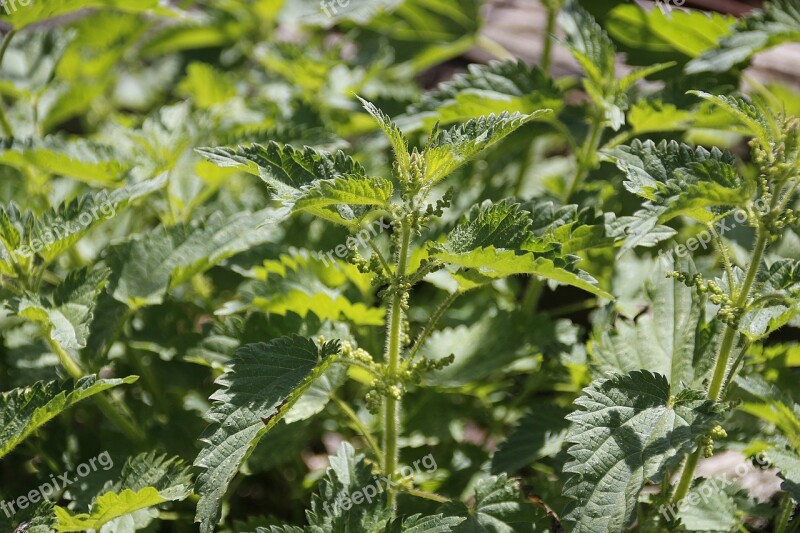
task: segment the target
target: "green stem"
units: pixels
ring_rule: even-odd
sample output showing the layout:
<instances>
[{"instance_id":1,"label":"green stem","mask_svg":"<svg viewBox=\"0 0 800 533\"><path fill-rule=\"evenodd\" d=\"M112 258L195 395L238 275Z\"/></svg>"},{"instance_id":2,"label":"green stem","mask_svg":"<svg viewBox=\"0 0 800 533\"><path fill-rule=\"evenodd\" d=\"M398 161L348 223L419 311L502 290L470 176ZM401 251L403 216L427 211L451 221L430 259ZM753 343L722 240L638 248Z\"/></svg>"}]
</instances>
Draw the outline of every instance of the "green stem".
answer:
<instances>
[{"instance_id":1,"label":"green stem","mask_svg":"<svg viewBox=\"0 0 800 533\"><path fill-rule=\"evenodd\" d=\"M680 503L687 495L694 477L694 473L698 464L700 458L703 451L702 449L697 449L694 453L690 454L686 460L681 477L672 497L672 503Z\"/></svg>"},{"instance_id":2,"label":"green stem","mask_svg":"<svg viewBox=\"0 0 800 533\"><path fill-rule=\"evenodd\" d=\"M557 11L554 6L550 6L546 5L547 11L547 20L545 30L543 34L543 43L541 61L541 69L547 74L549 74L552 58L552 42L555 26Z\"/></svg>"},{"instance_id":3,"label":"green stem","mask_svg":"<svg viewBox=\"0 0 800 533\"><path fill-rule=\"evenodd\" d=\"M709 389L708 388L708 397L719 402L723 383L728 367L728 363L736 332L736 328L728 324L725 331ZM765 251L768 239L768 233L760 228L757 232L757 240L750 265L746 274L745 280L735 301L735 307L741 308L745 305Z\"/></svg>"},{"instance_id":4,"label":"green stem","mask_svg":"<svg viewBox=\"0 0 800 533\"><path fill-rule=\"evenodd\" d=\"M566 203L569 199L579 188L592 166L592 159L598 148L604 128L603 123L603 118L599 111L595 111L590 128L590 133L580 152L576 156L576 171L567 190L563 200Z\"/></svg>"},{"instance_id":5,"label":"green stem","mask_svg":"<svg viewBox=\"0 0 800 533\"><path fill-rule=\"evenodd\" d=\"M401 220L401 237L396 269L394 279L394 293L390 304L389 333L386 348L387 374L387 380L391 385L396 381L400 368L400 351L403 302L407 294L405 277L411 232L410 224L405 220ZM384 401L384 440L383 444L384 456L383 472L386 477L393 479L398 463L399 456L398 443L400 400L388 394ZM389 488L387 502L394 515L396 508L396 494L394 490Z\"/></svg>"},{"instance_id":6,"label":"green stem","mask_svg":"<svg viewBox=\"0 0 800 533\"><path fill-rule=\"evenodd\" d=\"M728 369L728 365L736 334L736 328L727 324L722 339L711 382L708 389L708 398L718 402L721 398L722 389ZM749 267L743 284L735 300L734 306L740 308L745 305L765 251L769 235L762 227L757 229L757 240ZM673 504L686 497L694 475L695 470L703 450L699 449L688 457L672 500ZM733 377L732 373L727 380L732 381Z\"/></svg>"},{"instance_id":7,"label":"green stem","mask_svg":"<svg viewBox=\"0 0 800 533\"><path fill-rule=\"evenodd\" d=\"M127 410L124 405L120 405L115 399L113 403L118 405L113 405L110 400L101 394L92 396L92 399L105 416L121 430L128 438L137 443L143 443L146 437L140 428L121 413ZM49 346L58 357L61 363L72 379L77 380L84 376L84 371L66 350L57 342L52 338L49 331L44 331L44 336Z\"/></svg>"},{"instance_id":8,"label":"green stem","mask_svg":"<svg viewBox=\"0 0 800 533\"><path fill-rule=\"evenodd\" d=\"M14 136L12 127L6 116L2 105L2 101L0 101L0 126L2 129L5 136L11 138ZM17 31L14 30L10 30L3 39L2 44L0 44L0 65L2 65L2 61L7 50L11 40Z\"/></svg>"},{"instance_id":9,"label":"green stem","mask_svg":"<svg viewBox=\"0 0 800 533\"><path fill-rule=\"evenodd\" d=\"M346 415L351 419L357 431L359 431L375 454L380 467L383 463L383 453L371 434L358 416L346 403L336 396L334 395L330 397L342 411Z\"/></svg>"},{"instance_id":10,"label":"green stem","mask_svg":"<svg viewBox=\"0 0 800 533\"><path fill-rule=\"evenodd\" d=\"M780 509L780 513L776 521L775 533L784 533L787 531L788 525L793 514L794 508L794 504L792 499L788 493L784 493L781 502Z\"/></svg>"}]
</instances>

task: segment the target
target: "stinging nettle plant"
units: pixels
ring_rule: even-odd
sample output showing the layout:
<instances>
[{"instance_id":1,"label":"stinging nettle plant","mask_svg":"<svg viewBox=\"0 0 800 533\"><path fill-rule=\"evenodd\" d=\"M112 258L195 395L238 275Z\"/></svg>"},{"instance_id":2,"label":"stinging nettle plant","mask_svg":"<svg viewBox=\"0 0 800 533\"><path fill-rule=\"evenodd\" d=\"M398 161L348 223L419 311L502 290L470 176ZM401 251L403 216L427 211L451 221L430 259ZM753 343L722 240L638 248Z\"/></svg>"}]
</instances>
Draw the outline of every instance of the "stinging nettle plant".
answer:
<instances>
[{"instance_id":1,"label":"stinging nettle plant","mask_svg":"<svg viewBox=\"0 0 800 533\"><path fill-rule=\"evenodd\" d=\"M608 299L610 295L596 287L594 280L575 266L576 257L562 254L553 238L533 235L530 214L512 201L487 202L471 209L448 234L420 243L418 236L451 205L452 189L435 194L437 185L475 156L532 120L548 114L548 109L525 115L519 113L484 116L447 129L435 128L423 150L412 149L397 125L371 103L361 100L388 139L395 158L392 178L369 177L357 162L340 152L333 154L272 143L238 148L202 148L198 152L222 167L235 167L261 177L285 204L287 214L305 212L343 226L355 234L377 217L391 219L391 237L385 250L373 240L368 242L372 252L365 258L353 247L349 259L379 290L386 309L385 350L375 355L347 341L285 337L239 349L229 371L217 381L222 388L211 397L215 403L207 418L213 423L202 438L205 445L194 465L200 469L196 487L200 497L197 514L202 531L212 531L220 515L222 497L234 475L255 446L332 365L351 366L366 372L372 381L362 400L368 410L379 417L380 445L361 421L356 421L370 447L370 462L376 471L397 482L386 493L384 509L374 509L357 518L359 531L378 531L395 516L397 491L445 502L446 498L416 489L398 477L402 431L400 419L404 396L410 387L424 385L425 377L454 361L451 353L432 360L418 355L426 339L436 331L438 321L460 294L511 275L531 275L571 285ZM412 342L408 319L412 288L427 275L445 269L456 283ZM310 531L336 531L354 517L350 514L322 516L318 501L308 514ZM443 532L466 518L446 515L455 509L448 503L436 520ZM519 506L519 495L502 476L491 481ZM339 453L349 453L352 462L352 447ZM403 521L403 530L411 525Z\"/></svg>"},{"instance_id":2,"label":"stinging nettle plant","mask_svg":"<svg viewBox=\"0 0 800 533\"><path fill-rule=\"evenodd\" d=\"M635 525L667 530L696 525L695 504L686 505L687 496L703 487L694 477L700 458L713 456L714 442L728 437L723 425L734 404L725 400L742 367L749 348L792 320L800 312L798 260L768 256L769 246L780 240L786 227L796 227L799 218L791 206L800 180L800 120L794 117L775 116L762 101L694 92L724 110L751 139L750 144L756 175L742 175L732 154L715 149L707 150L673 142L636 142L607 151L606 156L624 173L626 189L645 200L622 248L634 247L656 227L682 214L704 224L715 241L719 257L719 271L708 274L699 273L690 260L675 260L676 269L666 273L675 282L661 281L665 289L654 288L654 313L674 317L655 319L671 329L661 334L647 333L645 320L632 327L621 324L597 343L598 359L619 358L631 355L623 343L630 341L643 359L642 369L595 381L576 402L580 409L567 416L573 423L567 438L571 460L564 468L575 475L565 484L564 494L573 499L564 518L572 522L572 531L619 531ZM754 243L745 263L735 264L730 245L715 228L716 222L733 218L751 229ZM751 448L751 455L766 450L767 464L773 464L786 476L796 464L796 445L778 440ZM722 493L712 484L719 505L747 507L747 494ZM791 496L786 494L778 524L785 528L792 514ZM652 354L652 346L640 342L651 335L656 345L668 341L672 346L667 352ZM646 483L661 483L661 491L655 496L639 497ZM704 309L708 306L715 315L706 320ZM784 398L775 402L785 402L791 412L793 402ZM667 375L652 372L661 366ZM674 474L678 477L674 487L670 482ZM783 485L792 494L790 481Z\"/></svg>"}]
</instances>

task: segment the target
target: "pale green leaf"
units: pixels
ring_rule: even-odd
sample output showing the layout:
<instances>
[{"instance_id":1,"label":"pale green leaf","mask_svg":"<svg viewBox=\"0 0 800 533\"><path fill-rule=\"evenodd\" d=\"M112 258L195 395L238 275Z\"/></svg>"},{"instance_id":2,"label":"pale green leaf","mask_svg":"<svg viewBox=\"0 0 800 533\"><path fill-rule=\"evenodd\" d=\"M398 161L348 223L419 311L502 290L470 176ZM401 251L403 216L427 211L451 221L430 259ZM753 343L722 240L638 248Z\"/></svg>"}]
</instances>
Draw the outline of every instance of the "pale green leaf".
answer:
<instances>
[{"instance_id":1,"label":"pale green leaf","mask_svg":"<svg viewBox=\"0 0 800 533\"><path fill-rule=\"evenodd\" d=\"M564 466L565 471L574 474L565 485L564 494L573 500L562 517L572 524L571 532L580 533L615 533L631 526L635 519L638 496L645 484L660 481L665 472L677 465L684 455L696 447L695 440L719 422L718 407L700 391L685 389L675 395L670 395L670 385L664 376L643 370L593 382L575 403L581 408L567 417L574 423L566 440L572 444L569 450L571 461Z\"/></svg>"}]
</instances>

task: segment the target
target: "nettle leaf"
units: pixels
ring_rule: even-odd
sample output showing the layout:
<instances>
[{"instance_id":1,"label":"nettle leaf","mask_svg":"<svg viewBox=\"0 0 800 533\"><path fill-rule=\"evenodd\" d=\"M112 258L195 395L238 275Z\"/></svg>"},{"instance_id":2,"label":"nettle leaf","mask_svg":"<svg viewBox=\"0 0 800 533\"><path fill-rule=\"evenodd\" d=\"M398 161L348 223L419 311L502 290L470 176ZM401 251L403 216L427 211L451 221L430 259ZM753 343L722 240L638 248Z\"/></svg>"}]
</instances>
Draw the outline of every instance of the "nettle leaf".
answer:
<instances>
[{"instance_id":1,"label":"nettle leaf","mask_svg":"<svg viewBox=\"0 0 800 533\"><path fill-rule=\"evenodd\" d=\"M482 116L505 112L531 113L541 109L552 109L557 112L563 105L563 97L562 92L548 75L537 66L529 66L520 60L507 60L503 61L490 61L487 65L475 64L469 65L467 72L456 74L452 80L442 83L434 90L423 95L420 102L409 107L410 120L415 121L423 120L426 125L432 120L437 120L443 124L462 121Z\"/></svg>"},{"instance_id":2,"label":"nettle leaf","mask_svg":"<svg viewBox=\"0 0 800 533\"><path fill-rule=\"evenodd\" d=\"M715 104L743 126L739 131L744 134L756 137L763 147L769 148L771 142L781 137L781 127L776 120L774 114L763 101L756 99L751 101L739 96L714 95L701 91L689 91L689 92Z\"/></svg>"},{"instance_id":3,"label":"nettle leaf","mask_svg":"<svg viewBox=\"0 0 800 533\"><path fill-rule=\"evenodd\" d=\"M215 213L202 223L177 225L166 229L162 228L111 247L107 252L106 261L113 271L110 281L110 292L115 299L133 308L161 303L168 291L238 253L260 244L273 240L276 234L275 223L279 220L274 211L267 209L253 213L243 212L227 218L219 212Z\"/></svg>"},{"instance_id":4,"label":"nettle leaf","mask_svg":"<svg viewBox=\"0 0 800 533\"><path fill-rule=\"evenodd\" d=\"M779 475L783 480L781 485L781 489L790 494L793 499L800 501L800 455L795 450L777 447L767 450L767 457L779 471Z\"/></svg>"},{"instance_id":5,"label":"nettle leaf","mask_svg":"<svg viewBox=\"0 0 800 533\"><path fill-rule=\"evenodd\" d=\"M364 108L376 121L388 139L392 147L398 167L398 172L407 179L411 168L411 161L408 148L408 142L400 128L386 114L371 103L359 97L358 97Z\"/></svg>"},{"instance_id":6,"label":"nettle leaf","mask_svg":"<svg viewBox=\"0 0 800 533\"><path fill-rule=\"evenodd\" d=\"M296 251L290 254L282 254L277 260L265 260L262 266L254 268L243 274L257 281L244 284L239 290L239 299L227 303L217 314L221 315L239 312L252 308L282 316L292 312L304 318L311 312L322 320L347 321L355 325L369 325L378 326L384 324L385 308L369 306L354 299L369 292L371 276L362 273L353 265L329 256L321 255L316 257L304 251Z\"/></svg>"},{"instance_id":7,"label":"nettle leaf","mask_svg":"<svg viewBox=\"0 0 800 533\"><path fill-rule=\"evenodd\" d=\"M696 483L690 490L677 509L681 524L689 531L732 531L738 528L742 522L739 501L748 499L746 491L740 491L733 482L724 478L712 477Z\"/></svg>"},{"instance_id":8,"label":"nettle leaf","mask_svg":"<svg viewBox=\"0 0 800 533\"><path fill-rule=\"evenodd\" d=\"M0 207L0 224L4 229L3 233L10 233L12 240L4 239L2 245L6 250L0 257L0 261L6 261L5 257L21 265L30 264L33 255L38 255L46 264L51 262L83 237L91 228L117 215L134 201L162 188L166 182L166 174L156 178L133 184L111 191L92 192L49 209L39 216L30 211L21 212L13 203L6 208Z\"/></svg>"},{"instance_id":9,"label":"nettle leaf","mask_svg":"<svg viewBox=\"0 0 800 533\"><path fill-rule=\"evenodd\" d=\"M457 276L464 289L514 274L526 274L535 275L561 283L572 285L602 297L612 299L610 295L596 286L596 280L573 266L580 259L575 256L539 256L534 250L538 247L541 251L552 252L554 244L535 240L530 230L531 220L529 214L521 210L519 205L506 201L497 203L485 202L482 206L473 208L464 220L450 232L444 245L432 247L431 256L462 269Z\"/></svg>"},{"instance_id":10,"label":"nettle leaf","mask_svg":"<svg viewBox=\"0 0 800 533\"><path fill-rule=\"evenodd\" d=\"M39 324L57 345L74 355L86 346L98 294L105 287L110 270L103 268L98 268L89 272L88 267L71 273L67 277L55 290L49 298L30 293L20 298L12 300L10 307L18 316Z\"/></svg>"},{"instance_id":11,"label":"nettle leaf","mask_svg":"<svg viewBox=\"0 0 800 533\"><path fill-rule=\"evenodd\" d=\"M800 261L789 259L781 259L759 270L757 274L754 294L759 295L746 309L739 322L739 331L746 335L750 340L757 340L765 337L789 322L800 313Z\"/></svg>"},{"instance_id":12,"label":"nettle leaf","mask_svg":"<svg viewBox=\"0 0 800 533\"><path fill-rule=\"evenodd\" d=\"M450 517L440 514L432 516L423 516L419 514L415 514L403 519L399 518L392 522L386 529L386 533L448 533L454 531L457 526L467 519L463 517Z\"/></svg>"},{"instance_id":13,"label":"nettle leaf","mask_svg":"<svg viewBox=\"0 0 800 533\"><path fill-rule=\"evenodd\" d=\"M131 376L120 379L99 379L92 374L75 381L69 380L62 383L56 382L37 382L23 389L16 389L0 394L0 457L7 454L35 431L57 415L84 399L116 386L135 382L139 376Z\"/></svg>"},{"instance_id":14,"label":"nettle leaf","mask_svg":"<svg viewBox=\"0 0 800 533\"><path fill-rule=\"evenodd\" d=\"M539 241L550 243L563 254L573 254L595 248L610 247L625 237L624 230L624 219L616 219L614 213L598 213L595 208L580 208L573 204L557 207L551 200L542 200L523 207L531 213L533 233Z\"/></svg>"},{"instance_id":15,"label":"nettle leaf","mask_svg":"<svg viewBox=\"0 0 800 533\"><path fill-rule=\"evenodd\" d=\"M300 149L288 145L282 146L275 142L270 142L265 145L255 144L246 147L241 146L236 149L228 148L200 148L196 151L219 166L235 168L259 177L283 199L292 199L298 195L302 187L310 184L316 180L332 180L339 177L364 177L366 173L362 166L350 157L339 151L335 153L327 153L308 147Z\"/></svg>"},{"instance_id":16,"label":"nettle leaf","mask_svg":"<svg viewBox=\"0 0 800 533\"><path fill-rule=\"evenodd\" d=\"M327 532L352 531L377 532L382 531L392 514L386 504L386 480L378 476L372 474L372 467L367 463L363 454L356 454L350 443L342 442L336 455L330 457L330 464L319 486L319 494L312 497L311 508L306 513L311 531L323 531ZM361 504L352 499L359 493L365 496L364 489L369 486L376 491L371 500L360 498ZM352 506L347 510L347 499L351 500Z\"/></svg>"},{"instance_id":17,"label":"nettle leaf","mask_svg":"<svg viewBox=\"0 0 800 533\"><path fill-rule=\"evenodd\" d=\"M724 73L749 62L753 55L765 49L787 42L800 41L800 7L792 0L773 0L765 4L764 11L756 11L740 20L732 34L721 39L716 47L706 52L689 63L685 69L688 74L694 74L706 72Z\"/></svg>"},{"instance_id":18,"label":"nettle leaf","mask_svg":"<svg viewBox=\"0 0 800 533\"><path fill-rule=\"evenodd\" d=\"M427 185L433 185L449 175L481 152L515 131L523 125L533 120L551 113L550 109L536 111L530 114L510 113L504 112L498 115L483 116L445 130L435 128L428 143L423 152L423 157L426 166L424 180Z\"/></svg>"},{"instance_id":19,"label":"nettle leaf","mask_svg":"<svg viewBox=\"0 0 800 533\"><path fill-rule=\"evenodd\" d=\"M134 514L144 509L170 501L183 500L191 494L192 481L187 467L180 458L175 457L169 458L165 455L158 455L154 452L147 452L129 459L124 466L120 475L120 479L107 490L94 499L89 513L73 514L65 508L55 505L56 523L53 528L59 532L73 532L99 529L114 531L126 529L133 526ZM144 527L151 521L152 517L136 521L136 528Z\"/></svg>"},{"instance_id":20,"label":"nettle leaf","mask_svg":"<svg viewBox=\"0 0 800 533\"><path fill-rule=\"evenodd\" d=\"M544 531L550 531L550 520L543 509L529 502L523 495L516 480L510 479L504 474L483 479L477 482L475 486L474 503L469 507L458 501L449 502L440 507L439 511L446 516L461 516L467 519L452 529L455 533L516 533Z\"/></svg>"},{"instance_id":21,"label":"nettle leaf","mask_svg":"<svg viewBox=\"0 0 800 533\"><path fill-rule=\"evenodd\" d=\"M607 86L615 81L616 75L614 46L610 38L602 28L586 10L575 0L568 0L559 15L559 23L566 35L566 46L576 60L587 75L594 86L600 88Z\"/></svg>"},{"instance_id":22,"label":"nettle leaf","mask_svg":"<svg viewBox=\"0 0 800 533\"><path fill-rule=\"evenodd\" d=\"M562 448L569 424L566 417L570 410L551 404L544 404L538 406L521 418L518 424L511 432L506 440L500 443L492 459L491 472L496 474L504 472L511 474L543 457L553 456L559 453Z\"/></svg>"},{"instance_id":23,"label":"nettle leaf","mask_svg":"<svg viewBox=\"0 0 800 533\"><path fill-rule=\"evenodd\" d=\"M680 10L646 9L636 4L619 4L610 11L604 21L605 28L613 38L630 48L659 53L677 52L691 59L716 46L718 39L731 34L730 26L737 20L733 16L697 10Z\"/></svg>"},{"instance_id":24,"label":"nettle leaf","mask_svg":"<svg viewBox=\"0 0 800 533\"><path fill-rule=\"evenodd\" d=\"M706 299L684 284L664 275L665 271L675 270L694 272L694 266L686 259L666 266L660 263L644 286L644 296L649 309L633 322L620 318L616 319L612 332L601 326L591 347L592 358L597 367L597 375L603 375L609 372L622 373L645 369L665 376L670 383L672 395L676 393L683 385L700 388L714 361L720 324L707 322L705 316Z\"/></svg>"},{"instance_id":25,"label":"nettle leaf","mask_svg":"<svg viewBox=\"0 0 800 533\"><path fill-rule=\"evenodd\" d=\"M54 136L49 136L42 139L7 139L0 141L0 162L23 171L63 176L91 183L112 184L122 178L131 165L121 160L121 156L113 147L82 139L70 139Z\"/></svg>"},{"instance_id":26,"label":"nettle leaf","mask_svg":"<svg viewBox=\"0 0 800 533\"><path fill-rule=\"evenodd\" d=\"M296 336L275 339L267 343L250 344L238 349L229 371L216 381L222 387L210 397L215 402L207 417L211 424L201 438L204 445L194 464L200 471L197 478L196 489L200 497L197 508L196 518L203 533L212 532L220 516L223 497L231 480L262 437L273 428L310 386L336 359L339 348L338 342L328 342L318 347L311 340Z\"/></svg>"},{"instance_id":27,"label":"nettle leaf","mask_svg":"<svg viewBox=\"0 0 800 533\"><path fill-rule=\"evenodd\" d=\"M664 376L646 371L637 371L628 374L594 381L576 402L581 409L567 416L573 424L567 437L572 446L567 450L572 460L565 465L565 471L575 474L565 484L564 495L576 501L569 503L564 519L573 523L573 532L604 533L623 531L635 521L638 495L646 483L660 481L665 472L678 464L684 455L696 447L696 439L711 429L720 419L718 406L698 390L685 389L671 396L669 383Z\"/></svg>"},{"instance_id":28,"label":"nettle leaf","mask_svg":"<svg viewBox=\"0 0 800 533\"><path fill-rule=\"evenodd\" d=\"M752 196L754 185L752 181L741 177L736 170L733 156L716 148L709 151L701 147L693 148L687 145L663 141L657 145L651 141L642 142L635 139L630 146L621 146L606 153L627 178L623 184L627 190L647 200L642 209L636 212L626 230L628 237L622 247L623 251L641 244L656 227L680 215L686 215L705 223L712 222L717 216L708 208L722 206L731 207L743 204Z\"/></svg>"},{"instance_id":29,"label":"nettle leaf","mask_svg":"<svg viewBox=\"0 0 800 533\"><path fill-rule=\"evenodd\" d=\"M352 210L347 210L348 206L374 206L388 209L393 189L391 182L383 178L376 177L368 178L358 176L336 177L331 180L317 180L309 187L303 190L294 201L293 212L305 211L324 219L351 227L358 227L356 218L363 218L365 213L358 213ZM330 209L333 205L337 209Z\"/></svg>"}]
</instances>

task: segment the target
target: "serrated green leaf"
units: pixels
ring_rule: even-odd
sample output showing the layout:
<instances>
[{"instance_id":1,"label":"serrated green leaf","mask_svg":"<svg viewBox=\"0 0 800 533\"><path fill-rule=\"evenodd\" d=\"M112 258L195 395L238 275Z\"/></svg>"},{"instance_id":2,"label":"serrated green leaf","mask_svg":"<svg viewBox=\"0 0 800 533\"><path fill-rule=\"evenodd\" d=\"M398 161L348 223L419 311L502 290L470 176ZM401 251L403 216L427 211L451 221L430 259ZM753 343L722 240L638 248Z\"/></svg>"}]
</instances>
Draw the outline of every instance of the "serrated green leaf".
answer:
<instances>
[{"instance_id":1,"label":"serrated green leaf","mask_svg":"<svg viewBox=\"0 0 800 533\"><path fill-rule=\"evenodd\" d=\"M718 407L700 391L685 389L675 395L670 395L670 384L664 376L644 371L638 371L593 382L575 403L581 408L567 417L574 423L566 440L572 444L568 451L572 459L563 469L573 474L564 487L564 495L572 499L563 518L573 524L572 531L578 533L610 533L624 530L633 523L639 493L647 482L659 482L665 472L679 463L683 456L695 448L695 440L713 427L719 420Z\"/></svg>"},{"instance_id":2,"label":"serrated green leaf","mask_svg":"<svg viewBox=\"0 0 800 533\"><path fill-rule=\"evenodd\" d=\"M741 524L739 507L736 498L736 490L731 482L723 478L713 477L702 480L693 486L677 508L681 524L689 531L718 532L728 532L734 530Z\"/></svg>"},{"instance_id":3,"label":"serrated green leaf","mask_svg":"<svg viewBox=\"0 0 800 533\"><path fill-rule=\"evenodd\" d=\"M506 60L504 61L491 61L486 65L469 65L467 73L455 74L452 80L442 83L434 90L424 94L418 104L414 104L409 108L410 120L417 121L421 119L425 125L435 120L443 124L463 121L482 116L506 112L532 113L540 109L551 109L557 112L563 105L563 94L555 84L539 67L526 65L523 61Z\"/></svg>"},{"instance_id":4,"label":"serrated green leaf","mask_svg":"<svg viewBox=\"0 0 800 533\"><path fill-rule=\"evenodd\" d=\"M178 225L132 238L109 249L106 260L113 273L111 277L109 290L115 299L133 308L161 303L166 293L173 288L240 252L273 239L276 231L274 225L279 219L274 211L263 210L255 213L240 212L226 219L221 213L215 213L204 222L191 225Z\"/></svg>"},{"instance_id":5,"label":"serrated green leaf","mask_svg":"<svg viewBox=\"0 0 800 533\"><path fill-rule=\"evenodd\" d=\"M768 48L782 43L800 40L800 10L794 0L772 0L765 4L765 11L756 11L745 17L735 26L733 33L721 39L716 47L707 51L687 65L686 70L687 74L696 74L705 72L722 73L744 65L751 59L754 54Z\"/></svg>"},{"instance_id":6,"label":"serrated green leaf","mask_svg":"<svg viewBox=\"0 0 800 533\"><path fill-rule=\"evenodd\" d=\"M411 169L411 161L408 148L408 142L400 128L382 111L374 105L360 97L358 97L364 108L376 121L388 139L393 149L395 157L398 167L398 171L404 180L409 180Z\"/></svg>"},{"instance_id":7,"label":"serrated green leaf","mask_svg":"<svg viewBox=\"0 0 800 533\"><path fill-rule=\"evenodd\" d=\"M770 143L780 137L780 129L773 112L766 108L764 103L757 100L752 102L738 96L714 95L701 91L688 91L691 93L717 105L742 125L744 129L743 133L755 136L765 149L770 149Z\"/></svg>"},{"instance_id":8,"label":"serrated green leaf","mask_svg":"<svg viewBox=\"0 0 800 533\"><path fill-rule=\"evenodd\" d=\"M30 211L21 212L13 203L7 207L0 207L0 218L6 226L14 226L19 237L18 245L13 249L7 249L0 257L7 255L17 264L28 265L35 254L46 263L50 263L77 242L93 227L115 216L127 207L130 203L159 189L166 183L166 174L156 178L133 184L108 192L88 193L82 196L49 209L39 216Z\"/></svg>"},{"instance_id":9,"label":"serrated green leaf","mask_svg":"<svg viewBox=\"0 0 800 533\"><path fill-rule=\"evenodd\" d=\"M466 520L452 529L453 533L528 533L549 531L551 523L544 510L526 500L522 494L516 481L508 478L505 473L480 480L475 486L474 503L468 508L463 503L455 501L443 505L439 510L446 516L464 516Z\"/></svg>"},{"instance_id":10,"label":"serrated green leaf","mask_svg":"<svg viewBox=\"0 0 800 533\"><path fill-rule=\"evenodd\" d=\"M300 193L294 203L293 212L305 211L324 219L351 227L357 227L356 221L348 213L347 218L342 216L342 210L350 206L367 206L388 208L393 190L391 182L383 178L375 177L348 176L325 180L318 180Z\"/></svg>"},{"instance_id":11,"label":"serrated green leaf","mask_svg":"<svg viewBox=\"0 0 800 533\"><path fill-rule=\"evenodd\" d=\"M74 382L37 382L24 389L15 389L0 395L0 457L7 454L32 433L56 416L80 401L108 389L124 384L130 384L137 380L139 376L131 376L120 379L97 379L94 375L84 377Z\"/></svg>"},{"instance_id":12,"label":"serrated green leaf","mask_svg":"<svg viewBox=\"0 0 800 533\"><path fill-rule=\"evenodd\" d=\"M48 136L41 140L33 139L6 139L0 142L0 163L25 171L34 170L41 173L68 177L91 183L110 184L119 181L130 167L129 163L122 161L121 156L113 147L81 139L68 139L60 137Z\"/></svg>"},{"instance_id":13,"label":"serrated green leaf","mask_svg":"<svg viewBox=\"0 0 800 533\"><path fill-rule=\"evenodd\" d=\"M694 272L694 265L685 259L674 264L659 266L645 283L644 294L648 309L633 322L626 319L617 318L612 331L602 328L592 346L593 362L598 365L597 375L605 375L610 372L623 374L638 370L646 370L666 376L674 395L683 386L700 388L713 363L718 340L719 324L705 322L705 299L681 282L665 276L664 271Z\"/></svg>"},{"instance_id":14,"label":"serrated green leaf","mask_svg":"<svg viewBox=\"0 0 800 533\"><path fill-rule=\"evenodd\" d=\"M385 533L448 533L455 530L453 529L467 519L463 517L450 517L440 514L429 516L424 516L420 514L416 514L402 519L400 517L387 526Z\"/></svg>"},{"instance_id":15,"label":"serrated green leaf","mask_svg":"<svg viewBox=\"0 0 800 533\"><path fill-rule=\"evenodd\" d=\"M661 9L645 9L639 5L621 4L612 9L604 22L607 31L613 38L631 48L663 53L674 51L691 58L695 57L715 46L718 39L731 33L730 26L737 20L730 15L696 10L684 10L674 9L669 13Z\"/></svg>"},{"instance_id":16,"label":"serrated green leaf","mask_svg":"<svg viewBox=\"0 0 800 533\"><path fill-rule=\"evenodd\" d=\"M221 388L210 397L215 403L207 416L211 424L201 438L204 446L193 464L200 470L195 488L200 496L196 516L202 533L212 533L220 516L222 499L231 480L262 437L277 423L308 388L335 360L339 348L337 342L329 342L318 348L311 340L294 336L275 339L267 343L249 344L237 350L230 371L216 381Z\"/></svg>"},{"instance_id":17,"label":"serrated green leaf","mask_svg":"<svg viewBox=\"0 0 800 533\"><path fill-rule=\"evenodd\" d=\"M588 76L594 86L600 88L611 84L615 79L615 51L612 41L603 29L585 9L581 6L577 0L568 0L559 14L559 22L566 35L566 46Z\"/></svg>"},{"instance_id":18,"label":"serrated green leaf","mask_svg":"<svg viewBox=\"0 0 800 533\"><path fill-rule=\"evenodd\" d=\"M282 198L291 199L298 195L300 189L316 180L331 180L344 176L362 177L366 174L361 165L342 152L330 153L323 152L307 147L301 150L288 145L282 146L274 142L264 145L254 144L247 147L241 146L236 149L226 148L202 148L196 149L200 154L221 167L238 169L260 177Z\"/></svg>"},{"instance_id":19,"label":"serrated green leaf","mask_svg":"<svg viewBox=\"0 0 800 533\"><path fill-rule=\"evenodd\" d=\"M510 113L504 112L499 115L491 115L477 118L445 130L435 129L428 143L423 152L423 158L425 162L425 173L424 180L427 185L432 185L442 180L481 152L515 131L523 125L535 119L550 114L551 110L539 110L530 114Z\"/></svg>"},{"instance_id":20,"label":"serrated green leaf","mask_svg":"<svg viewBox=\"0 0 800 533\"><path fill-rule=\"evenodd\" d=\"M70 273L64 281L57 287L49 298L30 293L20 298L12 300L10 307L18 316L39 324L55 343L75 357L81 349L86 346L97 296L106 285L109 269L99 268L92 271L85 268Z\"/></svg>"},{"instance_id":21,"label":"serrated green leaf","mask_svg":"<svg viewBox=\"0 0 800 533\"><path fill-rule=\"evenodd\" d=\"M710 152L701 147L695 148L675 142L663 141L657 145L651 141L642 142L635 139L630 146L621 146L606 153L626 176L624 185L627 190L647 200L642 209L636 212L626 231L628 237L621 250L625 251L639 245L657 225L662 224L680 215L687 215L706 224L712 222L717 216L707 208L723 206L732 207L744 204L752 196L754 189L753 182L740 176L735 167L733 156L714 148Z\"/></svg>"},{"instance_id":22,"label":"serrated green leaf","mask_svg":"<svg viewBox=\"0 0 800 533\"><path fill-rule=\"evenodd\" d=\"M552 404L544 404L538 406L521 418L517 425L499 446L492 459L491 472L497 474L504 472L512 475L518 470L543 457L556 455L562 448L569 424L565 417L570 411L566 409Z\"/></svg>"},{"instance_id":23,"label":"serrated green leaf","mask_svg":"<svg viewBox=\"0 0 800 533\"><path fill-rule=\"evenodd\" d=\"M137 511L166 502L185 499L191 492L191 478L182 460L176 457L169 458L165 455L158 455L154 452L147 452L128 459L123 467L118 480L92 502L90 512L73 514L65 508L55 506L56 521L55 530L61 532L97 530L104 526L108 529L119 530L116 526L118 520Z\"/></svg>"},{"instance_id":24,"label":"serrated green leaf","mask_svg":"<svg viewBox=\"0 0 800 533\"><path fill-rule=\"evenodd\" d=\"M315 257L303 251L296 251L290 254L282 254L278 259L265 261L262 266L251 269L246 275L257 280L243 285L240 290L240 299L226 304L217 314L221 315L253 308L277 315L296 314L304 318L311 312L322 320L347 321L355 325L367 325L378 326L384 324L385 308L370 306L355 300L356 295L364 295L369 289L371 276L359 272L355 266L324 255ZM353 290L354 286L359 290L356 294Z\"/></svg>"}]
</instances>

